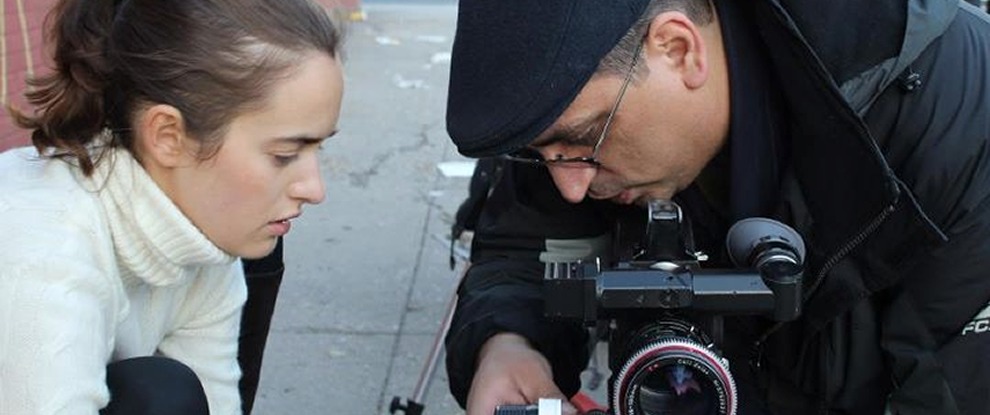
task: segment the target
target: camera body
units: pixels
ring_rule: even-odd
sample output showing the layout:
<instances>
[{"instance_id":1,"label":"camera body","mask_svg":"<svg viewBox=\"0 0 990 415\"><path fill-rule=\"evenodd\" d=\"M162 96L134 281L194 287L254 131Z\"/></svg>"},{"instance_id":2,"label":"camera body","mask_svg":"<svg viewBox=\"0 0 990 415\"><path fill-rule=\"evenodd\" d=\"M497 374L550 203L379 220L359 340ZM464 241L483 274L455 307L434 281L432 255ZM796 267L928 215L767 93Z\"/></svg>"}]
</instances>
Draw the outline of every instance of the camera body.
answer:
<instances>
[{"instance_id":1,"label":"camera body","mask_svg":"<svg viewBox=\"0 0 990 415\"><path fill-rule=\"evenodd\" d=\"M583 322L587 326L604 327L607 332L612 378L609 388L609 402L611 413L632 415L677 413L734 414L738 405L734 379L719 349L723 334L723 318L730 315L763 314L777 321L789 321L797 318L801 311L804 244L799 234L788 226L767 218L750 218L737 222L728 232L726 247L735 269L705 269L701 265L705 257L694 250L689 226L679 206L668 200L653 200L648 203L646 230L638 252L631 260L621 261L606 270L599 261L547 263L544 280L545 314L548 318Z\"/></svg>"}]
</instances>

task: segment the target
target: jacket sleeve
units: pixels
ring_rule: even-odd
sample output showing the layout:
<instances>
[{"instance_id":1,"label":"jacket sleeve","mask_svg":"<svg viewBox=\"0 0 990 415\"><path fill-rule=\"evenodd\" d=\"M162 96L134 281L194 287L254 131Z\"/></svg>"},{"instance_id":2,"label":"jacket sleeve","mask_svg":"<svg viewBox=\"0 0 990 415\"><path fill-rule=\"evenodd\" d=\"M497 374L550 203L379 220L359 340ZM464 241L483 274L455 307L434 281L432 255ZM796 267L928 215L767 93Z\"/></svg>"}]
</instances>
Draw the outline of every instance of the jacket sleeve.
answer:
<instances>
[{"instance_id":1,"label":"jacket sleeve","mask_svg":"<svg viewBox=\"0 0 990 415\"><path fill-rule=\"evenodd\" d=\"M947 237L945 242L926 249L913 259L914 266L904 273L881 317L881 346L888 358L895 389L890 396L889 406L895 414L984 414L990 406L990 361L986 357L990 347L987 306L990 295L990 162L990 100L986 92L990 84L990 73L985 70L990 51L990 25L984 16L979 16L967 8L961 8L955 19L941 38L914 62L913 69L927 81L922 88L897 100L897 104L884 106L893 114L895 129L886 148L886 155L925 212Z\"/></svg>"},{"instance_id":2,"label":"jacket sleeve","mask_svg":"<svg viewBox=\"0 0 990 415\"><path fill-rule=\"evenodd\" d=\"M549 360L557 384L566 395L574 395L580 387L579 376L587 363L589 354L587 331L579 322L548 321L543 316L542 280L544 267L539 257L547 252L547 240L588 238L601 235L604 230L604 222L596 207L588 203L572 205L561 199L545 169L507 163L497 169L498 174L478 219L472 243L472 265L459 287L457 306L446 337L446 364L452 394L463 408L474 375L478 351L487 339L498 332L513 332L523 336Z\"/></svg>"},{"instance_id":3,"label":"jacket sleeve","mask_svg":"<svg viewBox=\"0 0 990 415\"><path fill-rule=\"evenodd\" d=\"M158 346L158 351L165 356L173 358L189 366L201 381L209 402L210 413L219 415L243 413L238 385L241 374L237 360L239 327L242 309L246 299L246 284L241 263L238 261L226 268L213 269L196 277L196 281L188 287L186 299L177 315L178 325L171 330Z\"/></svg>"},{"instance_id":4,"label":"jacket sleeve","mask_svg":"<svg viewBox=\"0 0 990 415\"><path fill-rule=\"evenodd\" d=\"M906 415L935 413L946 414L983 414L990 405L990 361L986 357L990 347L990 284L986 274L990 264L990 200L978 206L980 213L973 213L949 232L950 241L928 254L899 287L881 316L881 346L888 357L895 385L889 403L892 413Z\"/></svg>"}]
</instances>

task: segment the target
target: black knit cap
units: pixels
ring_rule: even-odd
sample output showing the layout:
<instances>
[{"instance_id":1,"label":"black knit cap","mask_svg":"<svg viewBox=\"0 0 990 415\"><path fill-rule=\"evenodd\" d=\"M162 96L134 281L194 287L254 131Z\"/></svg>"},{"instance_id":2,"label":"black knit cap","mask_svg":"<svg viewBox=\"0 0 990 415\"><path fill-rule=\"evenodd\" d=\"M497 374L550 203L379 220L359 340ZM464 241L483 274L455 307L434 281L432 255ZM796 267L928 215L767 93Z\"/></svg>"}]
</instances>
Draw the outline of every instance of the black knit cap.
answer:
<instances>
[{"instance_id":1,"label":"black knit cap","mask_svg":"<svg viewBox=\"0 0 990 415\"><path fill-rule=\"evenodd\" d=\"M446 116L447 131L461 154L470 157L482 157L503 154L524 147L556 120L595 72L599 63L641 16L650 0L460 0L458 8L458 17L453 47Z\"/></svg>"}]
</instances>

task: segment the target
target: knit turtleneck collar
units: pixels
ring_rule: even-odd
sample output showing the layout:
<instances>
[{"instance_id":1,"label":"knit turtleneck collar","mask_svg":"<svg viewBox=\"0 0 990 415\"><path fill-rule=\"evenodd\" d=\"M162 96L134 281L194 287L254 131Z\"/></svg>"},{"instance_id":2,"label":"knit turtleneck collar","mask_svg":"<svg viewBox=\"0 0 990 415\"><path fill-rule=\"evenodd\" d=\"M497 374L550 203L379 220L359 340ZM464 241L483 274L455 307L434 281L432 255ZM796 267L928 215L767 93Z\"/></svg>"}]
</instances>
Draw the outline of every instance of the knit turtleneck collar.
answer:
<instances>
[{"instance_id":1,"label":"knit turtleneck collar","mask_svg":"<svg viewBox=\"0 0 990 415\"><path fill-rule=\"evenodd\" d=\"M121 149L116 149L109 152L97 168L89 182L97 192L108 217L117 258L125 281L134 278L154 286L163 286L181 283L192 277L203 267L230 263L236 259L215 246L179 209L163 192L128 151Z\"/></svg>"}]
</instances>

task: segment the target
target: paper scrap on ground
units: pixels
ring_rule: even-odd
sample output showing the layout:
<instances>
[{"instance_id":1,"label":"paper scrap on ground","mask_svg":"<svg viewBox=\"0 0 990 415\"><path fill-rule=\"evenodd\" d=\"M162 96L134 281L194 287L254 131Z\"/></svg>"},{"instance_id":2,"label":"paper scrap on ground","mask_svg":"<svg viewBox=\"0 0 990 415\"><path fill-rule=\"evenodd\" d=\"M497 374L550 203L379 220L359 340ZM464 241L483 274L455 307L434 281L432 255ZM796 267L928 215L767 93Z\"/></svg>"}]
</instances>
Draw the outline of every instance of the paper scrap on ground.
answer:
<instances>
[{"instance_id":1,"label":"paper scrap on ground","mask_svg":"<svg viewBox=\"0 0 990 415\"><path fill-rule=\"evenodd\" d=\"M451 53L447 52L439 52L441 53L436 53L432 55L430 60L432 64L445 63L449 63L451 60Z\"/></svg>"},{"instance_id":2,"label":"paper scrap on ground","mask_svg":"<svg viewBox=\"0 0 990 415\"><path fill-rule=\"evenodd\" d=\"M378 44L385 45L400 45L401 43L399 40L388 36L377 36L375 39Z\"/></svg>"},{"instance_id":3,"label":"paper scrap on ground","mask_svg":"<svg viewBox=\"0 0 990 415\"><path fill-rule=\"evenodd\" d=\"M447 39L445 36L437 35L417 35L415 38L417 41L429 43L443 43L447 41Z\"/></svg>"},{"instance_id":4,"label":"paper scrap on ground","mask_svg":"<svg viewBox=\"0 0 990 415\"><path fill-rule=\"evenodd\" d=\"M398 87L402 89L415 89L426 88L427 86L424 80L418 79L406 79L397 74L393 76L393 83Z\"/></svg>"},{"instance_id":5,"label":"paper scrap on ground","mask_svg":"<svg viewBox=\"0 0 990 415\"><path fill-rule=\"evenodd\" d=\"M476 160L472 160L470 161L451 161L438 163L437 167L445 177L470 177L473 173L476 164Z\"/></svg>"}]
</instances>

